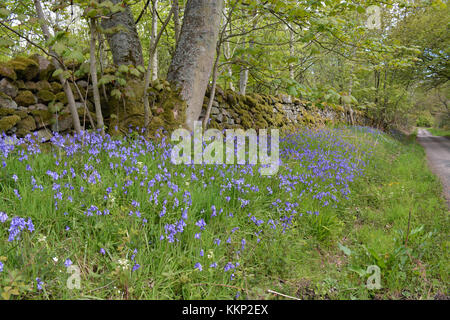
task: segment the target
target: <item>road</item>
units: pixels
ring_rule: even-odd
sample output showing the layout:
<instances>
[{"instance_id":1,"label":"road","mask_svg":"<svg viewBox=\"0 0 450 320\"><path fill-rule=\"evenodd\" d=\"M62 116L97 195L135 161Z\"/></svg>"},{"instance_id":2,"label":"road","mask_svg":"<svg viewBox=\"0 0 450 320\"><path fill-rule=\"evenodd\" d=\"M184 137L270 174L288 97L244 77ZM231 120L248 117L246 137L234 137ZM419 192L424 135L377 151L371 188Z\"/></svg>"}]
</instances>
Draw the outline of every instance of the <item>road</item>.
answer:
<instances>
[{"instance_id":1,"label":"road","mask_svg":"<svg viewBox=\"0 0 450 320\"><path fill-rule=\"evenodd\" d=\"M439 177L442 182L444 195L447 201L447 205L450 209L450 139L444 137L440 137L434 136L429 132L425 129L418 129L417 141L425 148L428 160L432 171Z\"/></svg>"}]
</instances>

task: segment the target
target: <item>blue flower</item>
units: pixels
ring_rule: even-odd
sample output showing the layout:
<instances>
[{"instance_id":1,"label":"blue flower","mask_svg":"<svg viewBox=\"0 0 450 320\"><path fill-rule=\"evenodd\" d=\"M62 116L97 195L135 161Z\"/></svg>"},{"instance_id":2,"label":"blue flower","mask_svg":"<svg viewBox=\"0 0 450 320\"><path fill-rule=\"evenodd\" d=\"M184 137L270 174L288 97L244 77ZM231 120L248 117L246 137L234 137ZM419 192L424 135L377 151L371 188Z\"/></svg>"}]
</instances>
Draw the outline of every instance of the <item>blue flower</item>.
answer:
<instances>
[{"instance_id":1,"label":"blue flower","mask_svg":"<svg viewBox=\"0 0 450 320\"><path fill-rule=\"evenodd\" d=\"M196 263L194 268L199 270L200 271L204 270L203 269L201 264L200 263Z\"/></svg>"},{"instance_id":2,"label":"blue flower","mask_svg":"<svg viewBox=\"0 0 450 320\"><path fill-rule=\"evenodd\" d=\"M0 222L2 223L6 222L7 218L8 220L8 215L4 212L0 212Z\"/></svg>"},{"instance_id":3,"label":"blue flower","mask_svg":"<svg viewBox=\"0 0 450 320\"><path fill-rule=\"evenodd\" d=\"M69 258L65 260L64 264L67 268L68 267L72 265L72 262Z\"/></svg>"},{"instance_id":4,"label":"blue flower","mask_svg":"<svg viewBox=\"0 0 450 320\"><path fill-rule=\"evenodd\" d=\"M140 265L139 264L135 264L132 269L132 273L133 272L140 268Z\"/></svg>"},{"instance_id":5,"label":"blue flower","mask_svg":"<svg viewBox=\"0 0 450 320\"><path fill-rule=\"evenodd\" d=\"M42 287L44 283L43 283L39 277L37 277L36 280L37 284L37 288L39 291L42 290Z\"/></svg>"}]
</instances>

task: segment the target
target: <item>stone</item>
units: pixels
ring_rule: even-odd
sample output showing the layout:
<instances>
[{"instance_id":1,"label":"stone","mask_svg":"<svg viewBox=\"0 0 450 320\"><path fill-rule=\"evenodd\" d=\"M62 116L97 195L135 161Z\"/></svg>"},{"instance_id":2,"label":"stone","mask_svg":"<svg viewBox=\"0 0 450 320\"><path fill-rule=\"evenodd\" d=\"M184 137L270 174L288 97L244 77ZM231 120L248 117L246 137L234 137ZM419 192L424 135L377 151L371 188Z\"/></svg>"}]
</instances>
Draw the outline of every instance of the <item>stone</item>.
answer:
<instances>
[{"instance_id":1,"label":"stone","mask_svg":"<svg viewBox=\"0 0 450 320\"><path fill-rule=\"evenodd\" d=\"M48 106L44 104L38 103L39 104L30 105L28 108L28 110L48 110Z\"/></svg>"},{"instance_id":2,"label":"stone","mask_svg":"<svg viewBox=\"0 0 450 320\"><path fill-rule=\"evenodd\" d=\"M36 82L32 81L27 81L26 80L25 85L26 90L33 91L31 92L36 92L38 91L38 87Z\"/></svg>"},{"instance_id":3,"label":"stone","mask_svg":"<svg viewBox=\"0 0 450 320\"><path fill-rule=\"evenodd\" d=\"M25 80L32 80L38 76L39 74L39 65L34 60L24 57L16 57L8 62L8 63L14 70L17 75L18 78Z\"/></svg>"},{"instance_id":4,"label":"stone","mask_svg":"<svg viewBox=\"0 0 450 320\"><path fill-rule=\"evenodd\" d=\"M31 91L25 90L23 91L19 91L19 93L15 99L15 100L18 105L27 107L30 105L36 104L38 102L36 97L35 97Z\"/></svg>"},{"instance_id":5,"label":"stone","mask_svg":"<svg viewBox=\"0 0 450 320\"><path fill-rule=\"evenodd\" d=\"M79 80L78 82L77 80L77 85L81 88L82 88L86 89L88 86L88 82L84 80Z\"/></svg>"},{"instance_id":6,"label":"stone","mask_svg":"<svg viewBox=\"0 0 450 320\"><path fill-rule=\"evenodd\" d=\"M224 115L220 113L216 115L215 116L214 118L218 121L216 122L222 123L224 118Z\"/></svg>"},{"instance_id":7,"label":"stone","mask_svg":"<svg viewBox=\"0 0 450 320\"><path fill-rule=\"evenodd\" d=\"M38 141L42 142L46 142L50 140L53 136L52 134L49 130L45 129L40 129L42 130L37 131L37 135Z\"/></svg>"},{"instance_id":8,"label":"stone","mask_svg":"<svg viewBox=\"0 0 450 320\"><path fill-rule=\"evenodd\" d=\"M68 103L68 100L66 94L64 92L60 92L55 95L55 100L64 104Z\"/></svg>"},{"instance_id":9,"label":"stone","mask_svg":"<svg viewBox=\"0 0 450 320\"><path fill-rule=\"evenodd\" d=\"M0 63L0 75L1 77L5 77L13 81L17 80L17 76L13 68L5 63Z\"/></svg>"},{"instance_id":10,"label":"stone","mask_svg":"<svg viewBox=\"0 0 450 320\"><path fill-rule=\"evenodd\" d=\"M0 107L2 108L17 109L17 105L15 101L10 98L10 97L5 94L0 92Z\"/></svg>"},{"instance_id":11,"label":"stone","mask_svg":"<svg viewBox=\"0 0 450 320\"><path fill-rule=\"evenodd\" d=\"M281 94L281 99L283 103L287 104L291 104L292 102L292 97L289 95Z\"/></svg>"},{"instance_id":12,"label":"stone","mask_svg":"<svg viewBox=\"0 0 450 320\"><path fill-rule=\"evenodd\" d=\"M234 125L235 123L234 119L229 117L227 117L227 122L226 120L227 125Z\"/></svg>"},{"instance_id":13,"label":"stone","mask_svg":"<svg viewBox=\"0 0 450 320\"><path fill-rule=\"evenodd\" d=\"M72 128L73 124L72 116L69 114L65 114L67 115L61 115L56 119L58 120L54 122L51 127L51 130L55 132L62 132L68 130Z\"/></svg>"},{"instance_id":14,"label":"stone","mask_svg":"<svg viewBox=\"0 0 450 320\"><path fill-rule=\"evenodd\" d=\"M39 54L35 54L30 57L30 59L31 59L37 63L39 72L38 72L40 80L48 80L56 69L52 63L52 62L47 59Z\"/></svg>"},{"instance_id":15,"label":"stone","mask_svg":"<svg viewBox=\"0 0 450 320\"><path fill-rule=\"evenodd\" d=\"M0 119L0 132L5 132L13 128L21 118L19 116L15 115L10 115L12 116L7 116Z\"/></svg>"},{"instance_id":16,"label":"stone","mask_svg":"<svg viewBox=\"0 0 450 320\"><path fill-rule=\"evenodd\" d=\"M211 114L213 115L220 114L220 112L219 108L215 107L212 107L211 110Z\"/></svg>"},{"instance_id":17,"label":"stone","mask_svg":"<svg viewBox=\"0 0 450 320\"><path fill-rule=\"evenodd\" d=\"M51 82L50 84L52 88L52 92L55 94L57 94L63 91L63 85L62 87L61 83L57 82Z\"/></svg>"},{"instance_id":18,"label":"stone","mask_svg":"<svg viewBox=\"0 0 450 320\"><path fill-rule=\"evenodd\" d=\"M27 117L21 120L17 123L17 127L19 131L20 130L22 129L30 132L36 129L36 123L33 117L31 116L27 116Z\"/></svg>"},{"instance_id":19,"label":"stone","mask_svg":"<svg viewBox=\"0 0 450 320\"><path fill-rule=\"evenodd\" d=\"M219 103L215 100L213 100L212 106L218 108L219 107Z\"/></svg>"},{"instance_id":20,"label":"stone","mask_svg":"<svg viewBox=\"0 0 450 320\"><path fill-rule=\"evenodd\" d=\"M46 80L42 80L36 83L36 85L38 90L47 90L52 91L53 89L49 82Z\"/></svg>"},{"instance_id":21,"label":"stone","mask_svg":"<svg viewBox=\"0 0 450 320\"><path fill-rule=\"evenodd\" d=\"M51 123L53 119L53 114L46 110L35 110L31 111L31 113L33 116L35 120L37 128L38 129L49 126Z\"/></svg>"},{"instance_id":22,"label":"stone","mask_svg":"<svg viewBox=\"0 0 450 320\"><path fill-rule=\"evenodd\" d=\"M0 92L2 92L7 95L13 98L14 98L17 96L18 92L18 88L15 86L5 78L0 81Z\"/></svg>"},{"instance_id":23,"label":"stone","mask_svg":"<svg viewBox=\"0 0 450 320\"><path fill-rule=\"evenodd\" d=\"M45 90L40 90L37 95L40 101L45 103L53 101L55 98L55 96L51 91L47 90L43 89Z\"/></svg>"}]
</instances>

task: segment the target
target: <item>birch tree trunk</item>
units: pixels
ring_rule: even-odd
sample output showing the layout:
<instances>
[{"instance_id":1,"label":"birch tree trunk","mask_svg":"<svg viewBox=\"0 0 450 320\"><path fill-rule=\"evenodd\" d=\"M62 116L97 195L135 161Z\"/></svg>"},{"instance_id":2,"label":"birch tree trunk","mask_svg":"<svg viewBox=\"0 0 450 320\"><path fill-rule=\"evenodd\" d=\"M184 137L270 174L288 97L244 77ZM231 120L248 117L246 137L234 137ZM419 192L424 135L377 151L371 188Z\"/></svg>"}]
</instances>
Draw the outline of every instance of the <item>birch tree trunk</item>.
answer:
<instances>
[{"instance_id":1,"label":"birch tree trunk","mask_svg":"<svg viewBox=\"0 0 450 320\"><path fill-rule=\"evenodd\" d=\"M132 13L128 5L125 5L124 10L120 12L111 15L106 19L102 19L101 26L105 29L112 29L117 32L105 34L112 53L114 63L118 65L126 64L127 65L131 64L135 66L142 65L144 64L143 59L142 48ZM122 2L122 0L110 0L112 3L117 4Z\"/></svg>"},{"instance_id":2,"label":"birch tree trunk","mask_svg":"<svg viewBox=\"0 0 450 320\"><path fill-rule=\"evenodd\" d=\"M290 46L290 56L293 57L295 56L295 48L294 43L295 45L295 35L293 30L291 29L289 29L290 35L289 48ZM295 74L294 65L291 61L289 64L289 69L290 79L295 80Z\"/></svg>"},{"instance_id":3,"label":"birch tree trunk","mask_svg":"<svg viewBox=\"0 0 450 320\"><path fill-rule=\"evenodd\" d=\"M75 130L78 134L81 133L81 127L78 113L75 101L72 90L67 80L66 80L61 73L58 77L59 80L64 89L64 91L68 100L69 109L71 113L74 127ZM48 41L51 37L50 33L40 0L34 0L35 7L38 18L40 21L40 25L44 35L45 40ZM63 69L63 67L58 60L52 57L52 61L54 65L57 69ZM55 56L57 55L50 47L49 49L51 54Z\"/></svg>"},{"instance_id":4,"label":"birch tree trunk","mask_svg":"<svg viewBox=\"0 0 450 320\"><path fill-rule=\"evenodd\" d=\"M97 31L96 24L95 20L91 18L90 21L90 30L91 34L90 47L90 70L92 81L93 93L95 109L97 122L97 128L101 130L101 134L104 135L104 124L101 107L100 96L98 85L97 73L96 52L96 37Z\"/></svg>"},{"instance_id":5,"label":"birch tree trunk","mask_svg":"<svg viewBox=\"0 0 450 320\"><path fill-rule=\"evenodd\" d=\"M158 0L154 0L153 2L152 11L152 22L151 35L150 48L156 47L155 48L154 50L150 49L150 67L152 71L152 81L155 81L158 77L158 56L157 49L155 44L158 30L158 21L157 14Z\"/></svg>"},{"instance_id":6,"label":"birch tree trunk","mask_svg":"<svg viewBox=\"0 0 450 320\"><path fill-rule=\"evenodd\" d=\"M194 121L197 121L200 115L215 56L217 43L224 0L188 0L186 6L185 14L178 44L168 72L167 79L177 85L181 90L181 96L187 102L186 119L186 127L192 131L194 127Z\"/></svg>"}]
</instances>

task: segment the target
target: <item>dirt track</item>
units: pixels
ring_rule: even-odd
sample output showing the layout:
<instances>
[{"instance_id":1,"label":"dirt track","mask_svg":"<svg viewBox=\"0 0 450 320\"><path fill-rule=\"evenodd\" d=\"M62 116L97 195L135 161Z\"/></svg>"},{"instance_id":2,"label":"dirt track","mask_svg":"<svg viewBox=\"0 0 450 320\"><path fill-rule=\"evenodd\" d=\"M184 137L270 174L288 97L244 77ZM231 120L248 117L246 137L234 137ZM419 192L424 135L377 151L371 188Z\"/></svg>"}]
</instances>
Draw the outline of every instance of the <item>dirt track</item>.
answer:
<instances>
[{"instance_id":1,"label":"dirt track","mask_svg":"<svg viewBox=\"0 0 450 320\"><path fill-rule=\"evenodd\" d=\"M417 141L425 148L427 155L428 161L433 172L439 177L442 182L444 195L447 201L447 205L450 209L450 139L443 137L439 137L433 136L425 129L418 129Z\"/></svg>"}]
</instances>

